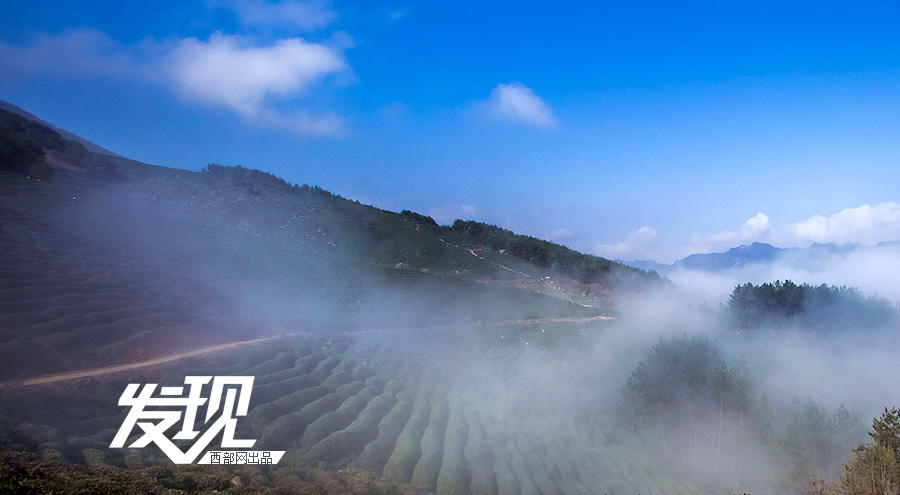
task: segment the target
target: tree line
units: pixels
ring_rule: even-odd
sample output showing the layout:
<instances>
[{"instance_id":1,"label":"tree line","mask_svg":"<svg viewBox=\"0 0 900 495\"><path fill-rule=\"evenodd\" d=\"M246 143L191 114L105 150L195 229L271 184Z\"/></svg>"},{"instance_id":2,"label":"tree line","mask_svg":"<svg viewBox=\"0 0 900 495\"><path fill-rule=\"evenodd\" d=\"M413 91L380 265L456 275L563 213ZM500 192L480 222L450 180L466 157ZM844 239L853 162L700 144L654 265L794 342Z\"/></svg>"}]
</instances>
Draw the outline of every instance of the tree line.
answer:
<instances>
[{"instance_id":1,"label":"tree line","mask_svg":"<svg viewBox=\"0 0 900 495\"><path fill-rule=\"evenodd\" d=\"M792 323L814 330L833 330L847 328L871 328L898 322L898 305L880 297L863 295L858 289L844 286L797 284L788 280L770 283L738 285L731 293L727 306L728 315L733 325L744 330Z\"/></svg>"},{"instance_id":2,"label":"tree line","mask_svg":"<svg viewBox=\"0 0 900 495\"><path fill-rule=\"evenodd\" d=\"M876 423L872 435L877 444L858 447L850 460L843 464L845 454L866 437L864 424L856 413L842 406L831 412L809 399L803 402L797 400L786 410L789 414L779 418L766 398L758 389L755 377L740 361L729 360L714 342L703 336L664 338L649 349L627 379L622 391L623 399L619 415L622 426L637 433L643 444L671 464L699 472L706 472L717 486L738 490L751 487L758 491L775 489L778 493L833 495L840 493L863 495L892 492L864 491L873 486L895 486L900 478L900 465L895 460L900 449L900 411L893 410ZM769 486L761 479L753 460L753 445L759 445L762 454L772 461L776 471ZM848 490L851 485L864 490L837 492L843 486ZM819 482L818 475L841 482ZM813 485L831 491L809 492Z\"/></svg>"}]
</instances>

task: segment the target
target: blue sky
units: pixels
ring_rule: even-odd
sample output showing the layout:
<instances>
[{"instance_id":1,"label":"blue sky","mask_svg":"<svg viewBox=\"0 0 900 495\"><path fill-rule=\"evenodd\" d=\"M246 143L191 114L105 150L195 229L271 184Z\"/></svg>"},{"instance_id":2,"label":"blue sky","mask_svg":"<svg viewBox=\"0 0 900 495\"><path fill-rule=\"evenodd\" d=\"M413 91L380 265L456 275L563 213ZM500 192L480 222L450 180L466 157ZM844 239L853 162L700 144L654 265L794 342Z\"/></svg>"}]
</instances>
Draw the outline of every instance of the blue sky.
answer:
<instances>
[{"instance_id":1,"label":"blue sky","mask_svg":"<svg viewBox=\"0 0 900 495\"><path fill-rule=\"evenodd\" d=\"M458 217L480 220L612 258L670 261L693 252L719 251L758 240L782 246L804 246L814 242L876 242L900 238L900 4L892 2L583 2L544 4L525 2L360 2L229 0L170 2L58 1L0 2L0 97L125 156L150 163L197 170L212 162L263 169L293 182L319 185L343 196L395 211L413 209L447 223Z\"/></svg>"}]
</instances>

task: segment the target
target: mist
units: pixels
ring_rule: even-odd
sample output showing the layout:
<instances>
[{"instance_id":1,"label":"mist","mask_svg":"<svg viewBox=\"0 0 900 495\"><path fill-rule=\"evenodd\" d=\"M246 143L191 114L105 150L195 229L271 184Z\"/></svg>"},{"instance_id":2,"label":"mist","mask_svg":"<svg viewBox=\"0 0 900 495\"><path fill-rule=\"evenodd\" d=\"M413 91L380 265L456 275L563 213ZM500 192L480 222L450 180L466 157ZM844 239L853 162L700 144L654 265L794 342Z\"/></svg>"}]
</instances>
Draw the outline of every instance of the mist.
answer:
<instances>
[{"instance_id":1,"label":"mist","mask_svg":"<svg viewBox=\"0 0 900 495\"><path fill-rule=\"evenodd\" d=\"M791 280L798 284L807 283L813 286L823 284L854 287L869 295L883 297L893 301L900 301L900 290L893 275L900 272L900 247L890 243L872 246L861 246L851 250L827 254L820 252L813 254L801 251L785 253L772 262L749 264L716 272L677 268L666 276L683 289L696 303L705 300L712 304L725 303L732 289L739 284L750 283L756 284L778 280Z\"/></svg>"},{"instance_id":2,"label":"mist","mask_svg":"<svg viewBox=\"0 0 900 495\"><path fill-rule=\"evenodd\" d=\"M491 330L492 335L475 337L469 331L449 334L436 339L416 339L415 350L407 349L411 360L429 362L428 367L455 377L465 396L465 403L513 431L526 431L538 438L564 438L570 425L588 429L577 438L590 437L591 449L599 445L625 460L634 471L664 469L676 473L675 478L696 490L789 493L806 483L806 472L815 471L819 479L838 483L842 465L852 448L869 440L864 431L900 391L900 387L890 373L894 347L900 343L895 329L848 329L828 337L788 324L747 331L730 328L719 312L690 306L691 292L668 289L624 302L616 320L597 326L546 329L516 335L508 329ZM655 345L704 338L721 357L722 363L748 381L748 404L742 409L729 408L721 402L701 395L672 405L672 409L636 421L627 405L628 381ZM829 453L795 465L786 450L808 442L830 441ZM812 425L832 429L815 438L796 438L797 432ZM625 468L617 474L624 479L641 476ZM670 385L685 387L674 395L690 395L689 383Z\"/></svg>"},{"instance_id":3,"label":"mist","mask_svg":"<svg viewBox=\"0 0 900 495\"><path fill-rule=\"evenodd\" d=\"M277 483L318 483L311 472L342 473L349 466L380 482L440 493L791 493L799 491L811 470L825 480L838 481L845 455L866 439L865 428L900 392L890 373L899 341L895 327L845 328L826 334L789 321L752 329L739 328L726 316L724 302L737 284L790 278L798 283L852 285L887 298L898 293L887 276L898 263L897 251L884 248L838 256L801 270L788 261L710 275L698 272L674 272L671 283L619 291L614 301L570 294L585 287L556 273L538 273L531 278L554 281L553 291L526 290L501 277L527 268L505 254L469 251L432 233L441 231L418 218L369 209L314 189L303 189L268 179L171 172L150 186L136 180L85 192L67 183L52 187L76 189L74 203L48 202L41 211L47 223L29 226L39 245L58 246L61 231L66 249L34 254L60 278L95 288L109 322L103 334L88 325L89 337L68 340L64 354L75 357L61 365L8 365L13 379L85 367L97 355L106 357L93 365L136 361L194 347L266 337L273 340L226 354L136 372L130 379L175 384L188 373L256 375L253 407L240 429L244 438L258 438L260 448L287 450L284 470L270 476L238 475L243 483L263 489ZM25 389L11 400L5 427L17 444L86 464L98 457L136 476L160 462L159 453L121 454L107 448L122 414L116 407L117 382L80 384L100 399L90 412L77 405L78 395L67 397ZM94 313L48 291L52 317L94 321ZM35 412L50 402L78 418ZM50 350L59 337L49 333L39 343ZM167 318L144 320L147 307ZM51 435L55 428L73 441Z\"/></svg>"}]
</instances>

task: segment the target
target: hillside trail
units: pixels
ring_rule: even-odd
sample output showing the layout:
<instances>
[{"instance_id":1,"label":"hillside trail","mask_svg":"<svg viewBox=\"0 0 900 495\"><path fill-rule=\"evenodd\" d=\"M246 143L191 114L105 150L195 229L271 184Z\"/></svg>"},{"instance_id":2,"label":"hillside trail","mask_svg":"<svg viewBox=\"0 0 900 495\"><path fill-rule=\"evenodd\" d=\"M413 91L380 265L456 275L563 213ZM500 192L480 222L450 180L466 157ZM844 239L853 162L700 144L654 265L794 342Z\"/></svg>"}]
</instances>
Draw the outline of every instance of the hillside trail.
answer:
<instances>
[{"instance_id":1,"label":"hillside trail","mask_svg":"<svg viewBox=\"0 0 900 495\"><path fill-rule=\"evenodd\" d=\"M298 335L309 336L305 331L297 333L281 333L271 336L242 341L206 346L186 351L132 363L117 365L45 375L27 379L4 382L0 382L0 388L39 385L43 385L82 378L93 377L133 370L170 362L199 355L228 350L241 346L250 345L281 338ZM532 325L555 322L569 322L582 323L612 320L614 317L604 316L584 317L538 318L516 320L500 320L475 324L447 325L432 327L439 328L488 327L512 325ZM346 332L340 332L341 335L361 334L387 331L395 329L377 329Z\"/></svg>"},{"instance_id":2,"label":"hillside trail","mask_svg":"<svg viewBox=\"0 0 900 495\"><path fill-rule=\"evenodd\" d=\"M497 262L487 260L483 257L477 254L474 249L467 248L463 248L456 244L453 244L440 237L437 237L438 240L442 242L447 246L459 249L463 249L477 258L481 260L487 261L500 268L523 276L527 278L532 278L535 276L510 268Z\"/></svg>"}]
</instances>

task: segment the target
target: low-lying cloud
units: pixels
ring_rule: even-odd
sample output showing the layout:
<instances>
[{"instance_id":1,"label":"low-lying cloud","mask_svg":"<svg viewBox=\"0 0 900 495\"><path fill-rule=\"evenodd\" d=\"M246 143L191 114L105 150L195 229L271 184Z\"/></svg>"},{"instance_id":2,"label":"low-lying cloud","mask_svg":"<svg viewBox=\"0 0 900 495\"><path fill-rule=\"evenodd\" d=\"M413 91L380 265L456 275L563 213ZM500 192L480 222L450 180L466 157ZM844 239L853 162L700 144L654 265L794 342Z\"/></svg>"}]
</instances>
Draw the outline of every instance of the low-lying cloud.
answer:
<instances>
[{"instance_id":1,"label":"low-lying cloud","mask_svg":"<svg viewBox=\"0 0 900 495\"><path fill-rule=\"evenodd\" d=\"M774 262L750 264L716 272L684 269L677 269L666 275L670 280L693 293L697 300L706 300L713 303L724 302L735 286L746 283L758 284L778 280L790 280L798 284L847 286L857 288L867 295L883 297L895 302L900 300L900 288L896 283L896 274L900 272L900 247L892 245L862 247L832 254L812 253L801 251L789 251L777 258Z\"/></svg>"}]
</instances>

